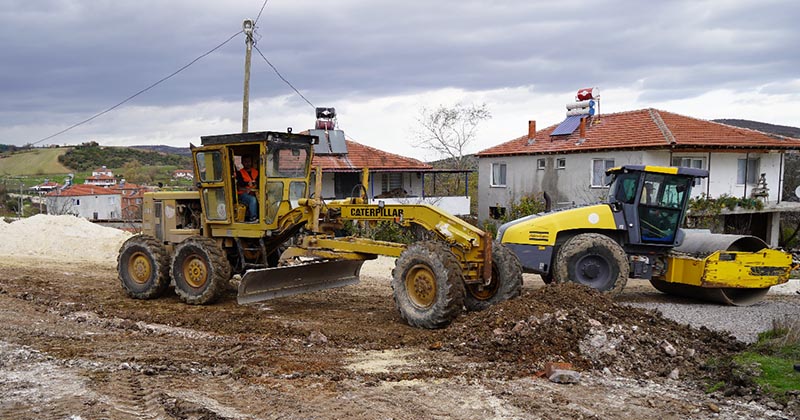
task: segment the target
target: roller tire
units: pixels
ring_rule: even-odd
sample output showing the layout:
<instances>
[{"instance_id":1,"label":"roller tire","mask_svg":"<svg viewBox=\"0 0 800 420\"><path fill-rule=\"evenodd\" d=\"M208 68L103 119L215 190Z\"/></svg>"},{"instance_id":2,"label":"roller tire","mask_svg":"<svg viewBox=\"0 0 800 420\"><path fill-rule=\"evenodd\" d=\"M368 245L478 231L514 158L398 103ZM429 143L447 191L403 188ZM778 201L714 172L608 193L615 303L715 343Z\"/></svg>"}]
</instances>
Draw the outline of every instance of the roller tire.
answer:
<instances>
[{"instance_id":1,"label":"roller tire","mask_svg":"<svg viewBox=\"0 0 800 420\"><path fill-rule=\"evenodd\" d=\"M465 291L461 267L457 259L446 245L435 241L425 241L412 244L401 253L392 272L392 281L393 297L400 315L409 325L421 328L434 329L446 327L463 311Z\"/></svg>"},{"instance_id":2,"label":"roller tire","mask_svg":"<svg viewBox=\"0 0 800 420\"><path fill-rule=\"evenodd\" d=\"M466 284L465 306L468 311L479 311L501 302L520 296L522 284L522 270L520 262L514 253L501 243L495 242L492 247L492 280L488 285L484 286L476 284Z\"/></svg>"},{"instance_id":3,"label":"roller tire","mask_svg":"<svg viewBox=\"0 0 800 420\"><path fill-rule=\"evenodd\" d=\"M117 259L118 277L127 294L131 297L137 299L152 299L163 295L170 282L169 272L170 262L168 253L164 245L153 237L141 234L132 237L125 241L121 247Z\"/></svg>"},{"instance_id":4,"label":"roller tire","mask_svg":"<svg viewBox=\"0 0 800 420\"><path fill-rule=\"evenodd\" d=\"M559 283L573 282L589 286L599 291L615 296L621 293L627 282L629 271L629 265L627 256L621 246L608 236L595 233L587 233L577 235L567 240L557 253L554 275L554 282Z\"/></svg>"},{"instance_id":5,"label":"roller tire","mask_svg":"<svg viewBox=\"0 0 800 420\"><path fill-rule=\"evenodd\" d=\"M214 240L200 236L196 236L187 239L180 243L176 248L172 263L172 276L175 282L175 291L182 301L188 304L199 305L213 303L227 288L228 282L231 276L231 266L224 252Z\"/></svg>"}]
</instances>

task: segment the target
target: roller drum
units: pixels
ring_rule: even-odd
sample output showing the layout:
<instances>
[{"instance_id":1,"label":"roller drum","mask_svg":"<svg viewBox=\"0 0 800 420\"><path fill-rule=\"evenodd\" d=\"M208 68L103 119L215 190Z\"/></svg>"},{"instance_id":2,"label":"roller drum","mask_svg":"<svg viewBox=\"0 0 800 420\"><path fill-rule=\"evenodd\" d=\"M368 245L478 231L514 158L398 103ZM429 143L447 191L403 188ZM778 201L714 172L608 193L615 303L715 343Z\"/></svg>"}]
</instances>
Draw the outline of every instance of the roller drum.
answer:
<instances>
[{"instance_id":1,"label":"roller drum","mask_svg":"<svg viewBox=\"0 0 800 420\"><path fill-rule=\"evenodd\" d=\"M717 251L757 252L769 247L763 240L757 237L748 235L715 234L702 230L684 230L685 236L681 245L672 250L676 253L686 254L698 258L705 258ZM651 278L650 283L658 290L664 293L736 306L748 306L760 302L769 291L769 287L763 288L710 288L678 283L668 282Z\"/></svg>"}]
</instances>

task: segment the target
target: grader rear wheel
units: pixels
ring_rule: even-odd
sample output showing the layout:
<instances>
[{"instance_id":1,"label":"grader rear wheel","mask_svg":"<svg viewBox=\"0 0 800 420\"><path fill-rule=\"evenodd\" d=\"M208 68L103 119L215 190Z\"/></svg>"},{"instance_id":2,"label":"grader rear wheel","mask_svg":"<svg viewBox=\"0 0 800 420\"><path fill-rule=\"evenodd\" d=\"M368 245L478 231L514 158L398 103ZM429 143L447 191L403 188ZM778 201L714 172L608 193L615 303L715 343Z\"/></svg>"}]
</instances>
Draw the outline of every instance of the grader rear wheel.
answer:
<instances>
[{"instance_id":1,"label":"grader rear wheel","mask_svg":"<svg viewBox=\"0 0 800 420\"><path fill-rule=\"evenodd\" d=\"M629 265L626 254L620 245L609 237L605 235L594 233L588 233L575 236L567 241L558 251L553 279L558 283L573 282L589 286L599 291L608 293L616 297L625 287L629 272Z\"/></svg>"},{"instance_id":2,"label":"grader rear wheel","mask_svg":"<svg viewBox=\"0 0 800 420\"><path fill-rule=\"evenodd\" d=\"M225 254L215 241L204 237L193 237L185 240L177 246L172 264L172 275L175 282L175 290L179 297L186 303L200 305L210 303L217 299L227 287L227 283L231 275L231 268Z\"/></svg>"},{"instance_id":3,"label":"grader rear wheel","mask_svg":"<svg viewBox=\"0 0 800 420\"><path fill-rule=\"evenodd\" d=\"M118 276L123 287L129 296L138 299L151 299L161 296L169 284L169 257L163 244L151 236L145 235L137 235L130 238L123 243L119 252L117 262Z\"/></svg>"},{"instance_id":4,"label":"grader rear wheel","mask_svg":"<svg viewBox=\"0 0 800 420\"><path fill-rule=\"evenodd\" d=\"M488 285L478 284L470 284L466 286L465 306L468 311L478 311L483 310L495 304L517 297L521 293L522 279L522 270L518 258L504 245L496 241L492 247L492 278Z\"/></svg>"},{"instance_id":5,"label":"grader rear wheel","mask_svg":"<svg viewBox=\"0 0 800 420\"><path fill-rule=\"evenodd\" d=\"M460 264L450 250L442 244L433 241L413 243L398 257L393 274L392 284L394 300L402 318L411 326L432 329L446 327L461 313L464 303L464 284Z\"/></svg>"}]
</instances>

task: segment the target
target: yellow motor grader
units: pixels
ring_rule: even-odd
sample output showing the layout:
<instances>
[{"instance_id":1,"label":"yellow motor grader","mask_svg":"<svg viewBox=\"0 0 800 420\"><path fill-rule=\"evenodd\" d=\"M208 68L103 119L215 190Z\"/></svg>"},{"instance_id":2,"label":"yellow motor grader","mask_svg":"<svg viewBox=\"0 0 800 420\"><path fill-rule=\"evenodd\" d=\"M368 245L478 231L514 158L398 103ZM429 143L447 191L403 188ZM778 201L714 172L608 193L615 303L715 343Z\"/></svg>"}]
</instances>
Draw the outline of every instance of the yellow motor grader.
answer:
<instances>
[{"instance_id":1,"label":"yellow motor grader","mask_svg":"<svg viewBox=\"0 0 800 420\"><path fill-rule=\"evenodd\" d=\"M522 282L522 271L516 256L502 244L493 243L489 234L431 205L387 205L382 202L368 203L363 185L352 198L327 202L320 198L321 172L317 168L314 189L310 184L313 147L320 139L316 136L279 132L253 132L201 137L201 146L191 146L197 191L148 193L144 196L142 233L131 238L122 245L118 258L118 273L123 287L132 298L149 299L162 295L172 281L179 297L188 304L207 304L218 298L236 274L241 275L238 291L238 303L247 303L357 283L363 261L382 255L397 257L391 283L395 303L403 319L413 326L427 328L445 327L465 309L478 310L519 295ZM341 235L346 223L391 221L421 232L421 240L409 245ZM257 205L256 221L247 221L236 183L236 162L244 156L255 157L258 180L246 193L254 195ZM367 171L361 182L366 185Z\"/></svg>"},{"instance_id":2,"label":"yellow motor grader","mask_svg":"<svg viewBox=\"0 0 800 420\"><path fill-rule=\"evenodd\" d=\"M655 288L663 292L735 305L747 305L760 301L772 286L786 282L793 267L791 254L769 248L763 240L754 236L713 234L708 231L681 229L695 178L708 177L708 172L700 169L635 165L611 168L607 173L613 177L606 203L528 216L505 224L498 230L498 239L518 256L525 272L540 274L545 282L577 282L614 295L622 291L629 277L648 279Z\"/></svg>"}]
</instances>

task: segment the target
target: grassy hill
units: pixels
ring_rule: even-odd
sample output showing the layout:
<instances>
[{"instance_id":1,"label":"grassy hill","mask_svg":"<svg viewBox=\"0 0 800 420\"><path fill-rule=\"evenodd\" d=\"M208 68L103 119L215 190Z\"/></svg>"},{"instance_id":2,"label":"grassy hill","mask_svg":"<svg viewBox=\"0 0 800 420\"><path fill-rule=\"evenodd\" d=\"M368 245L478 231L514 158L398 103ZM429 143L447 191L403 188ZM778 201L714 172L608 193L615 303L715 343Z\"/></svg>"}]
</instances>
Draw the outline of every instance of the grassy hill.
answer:
<instances>
[{"instance_id":1,"label":"grassy hill","mask_svg":"<svg viewBox=\"0 0 800 420\"><path fill-rule=\"evenodd\" d=\"M71 172L71 170L63 165L59 161L59 157L67 153L71 148L38 148L0 155L0 175L27 176L57 174L62 174Z\"/></svg>"}]
</instances>

